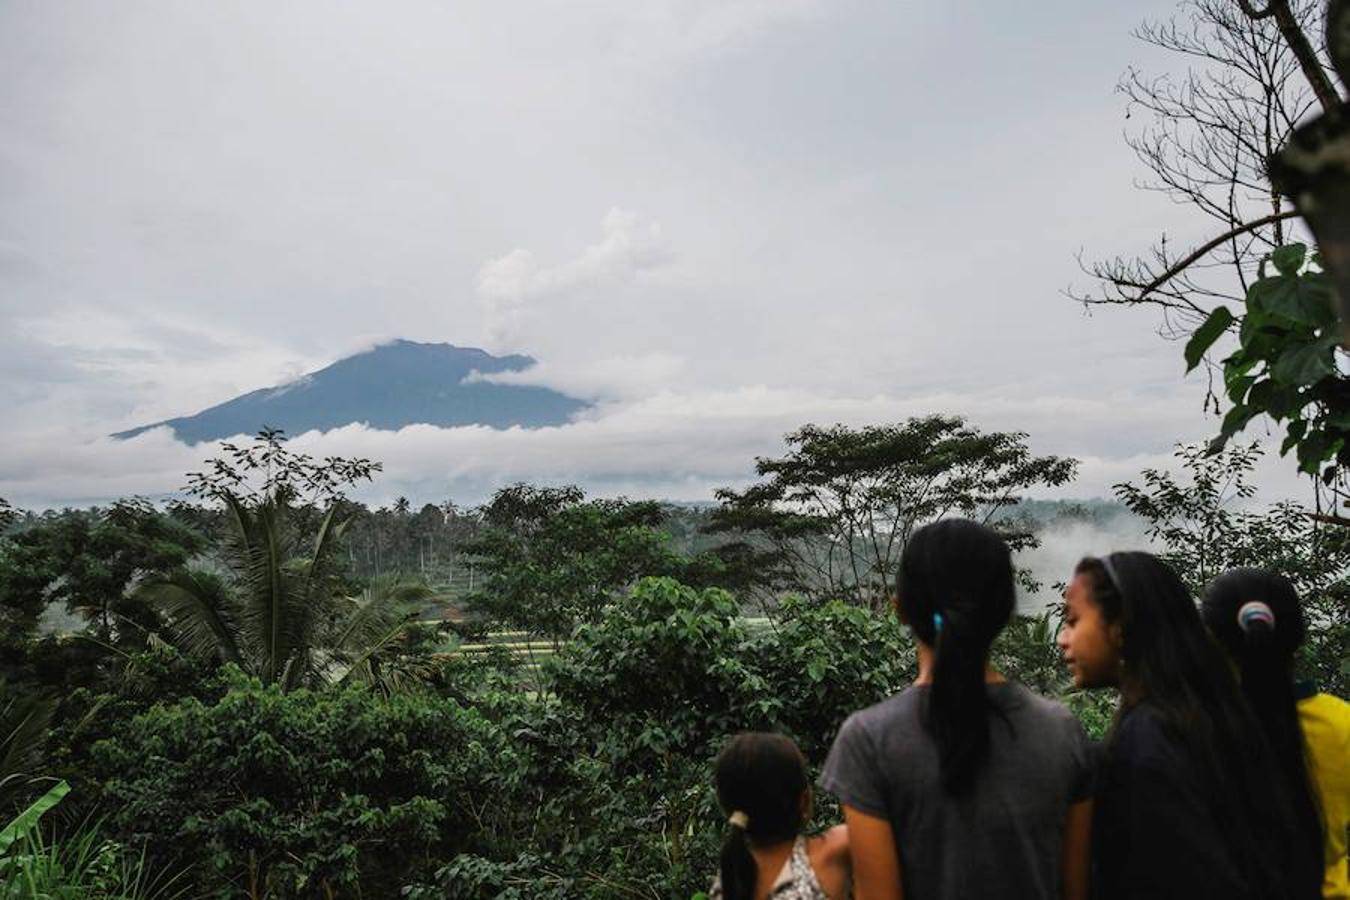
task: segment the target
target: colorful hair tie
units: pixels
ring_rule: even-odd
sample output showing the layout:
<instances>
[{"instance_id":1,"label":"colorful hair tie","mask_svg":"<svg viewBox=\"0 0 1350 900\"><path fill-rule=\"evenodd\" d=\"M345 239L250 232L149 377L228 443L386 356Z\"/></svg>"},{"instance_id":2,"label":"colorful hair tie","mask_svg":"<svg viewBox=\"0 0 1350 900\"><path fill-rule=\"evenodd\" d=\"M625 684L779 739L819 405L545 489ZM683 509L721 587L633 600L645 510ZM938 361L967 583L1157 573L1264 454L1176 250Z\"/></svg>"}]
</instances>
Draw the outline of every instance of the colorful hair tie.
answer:
<instances>
[{"instance_id":1,"label":"colorful hair tie","mask_svg":"<svg viewBox=\"0 0 1350 900\"><path fill-rule=\"evenodd\" d=\"M933 614L933 622L935 633L939 633L942 631L944 624L944 619L941 613L935 611Z\"/></svg>"},{"instance_id":2,"label":"colorful hair tie","mask_svg":"<svg viewBox=\"0 0 1350 900\"><path fill-rule=\"evenodd\" d=\"M1251 601L1246 603L1238 610L1237 621L1242 631L1249 632L1260 623L1266 628L1273 630L1275 626L1275 616L1273 611L1266 603L1259 601Z\"/></svg>"},{"instance_id":3,"label":"colorful hair tie","mask_svg":"<svg viewBox=\"0 0 1350 900\"><path fill-rule=\"evenodd\" d=\"M738 810L732 813L727 820L730 826L744 830L748 829L749 821L747 814Z\"/></svg>"}]
</instances>

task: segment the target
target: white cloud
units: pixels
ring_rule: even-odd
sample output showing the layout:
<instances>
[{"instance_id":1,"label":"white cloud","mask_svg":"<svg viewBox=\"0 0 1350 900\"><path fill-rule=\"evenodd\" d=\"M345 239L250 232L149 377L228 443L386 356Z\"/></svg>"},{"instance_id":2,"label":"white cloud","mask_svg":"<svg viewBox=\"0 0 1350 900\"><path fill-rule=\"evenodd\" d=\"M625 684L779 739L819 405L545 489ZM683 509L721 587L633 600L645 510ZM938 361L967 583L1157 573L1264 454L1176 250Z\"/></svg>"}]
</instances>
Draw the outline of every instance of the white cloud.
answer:
<instances>
[{"instance_id":1,"label":"white cloud","mask_svg":"<svg viewBox=\"0 0 1350 900\"><path fill-rule=\"evenodd\" d=\"M450 498L473 503L503 484L521 480L554 483L577 482L600 494L624 493L670 499L708 500L717 486L743 484L752 478L754 457L782 453L784 434L806 423L855 425L892 421L937 410L966 412L974 424L989 430L1021 427L1031 432L1034 452L1074 455L1077 430L1099 428L1121 416L1113 407L1047 406L1040 397L1024 401L1012 394L850 397L755 385L730 390L656 394L645 398L600 403L588 416L563 426L538 429L441 428L417 424L392 433L358 425L293 437L293 447L316 456L364 456L384 463L384 473L359 496L380 503L404 494L420 502ZM183 446L163 428L124 442L65 433L26 436L10 442L0 466L0 495L19 505L60 505L134 494L157 495L175 490L213 451L213 445ZM1137 478L1141 468L1172 468L1170 453L1118 457L1081 455L1079 479L1068 487L1036 491L1041 497L1108 497L1115 482ZM1287 460L1266 459L1256 477L1264 500L1304 493ZM1067 407L1076 413L1068 422L1061 413Z\"/></svg>"},{"instance_id":2,"label":"white cloud","mask_svg":"<svg viewBox=\"0 0 1350 900\"><path fill-rule=\"evenodd\" d=\"M519 248L483 264L477 277L477 290L485 310L488 334L494 346L509 345L521 338L521 330L531 302L561 294L631 282L642 273L668 263L672 258L659 224L615 206L602 218L602 240L585 248L577 258L554 266L541 265L531 251Z\"/></svg>"},{"instance_id":3,"label":"white cloud","mask_svg":"<svg viewBox=\"0 0 1350 900\"><path fill-rule=\"evenodd\" d=\"M9 387L24 383L39 388L7 403L11 423L21 423L19 430L116 431L198 411L253 389L290 383L328 361L322 356L301 354L278 341L218 328L209 331L171 316L132 319L90 305L75 305L43 314L31 313L14 321L14 334L0 340L0 353L11 342L23 350ZM53 403L70 404L71 421L57 426L51 415ZM50 382L53 365L63 374L61 383Z\"/></svg>"},{"instance_id":4,"label":"white cloud","mask_svg":"<svg viewBox=\"0 0 1350 900\"><path fill-rule=\"evenodd\" d=\"M686 369L687 359L673 353L655 352L645 354L625 355L582 361L572 366L545 361L520 371L506 371L482 375L476 372L469 379L501 384L545 386L572 396L587 398L641 398L662 392L677 382Z\"/></svg>"}]
</instances>

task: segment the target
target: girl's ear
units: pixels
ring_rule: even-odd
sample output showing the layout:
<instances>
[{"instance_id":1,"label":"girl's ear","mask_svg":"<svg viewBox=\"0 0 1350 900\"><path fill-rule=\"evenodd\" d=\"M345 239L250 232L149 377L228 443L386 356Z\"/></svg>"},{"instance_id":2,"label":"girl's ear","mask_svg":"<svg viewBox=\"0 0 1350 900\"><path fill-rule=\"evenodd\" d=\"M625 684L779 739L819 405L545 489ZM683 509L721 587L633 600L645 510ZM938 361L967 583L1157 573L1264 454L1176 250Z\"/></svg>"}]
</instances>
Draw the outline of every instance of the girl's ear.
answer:
<instances>
[{"instance_id":1,"label":"girl's ear","mask_svg":"<svg viewBox=\"0 0 1350 900\"><path fill-rule=\"evenodd\" d=\"M1107 637L1110 645L1119 657L1123 655L1123 629L1121 623L1117 621L1109 624L1107 628Z\"/></svg>"}]
</instances>

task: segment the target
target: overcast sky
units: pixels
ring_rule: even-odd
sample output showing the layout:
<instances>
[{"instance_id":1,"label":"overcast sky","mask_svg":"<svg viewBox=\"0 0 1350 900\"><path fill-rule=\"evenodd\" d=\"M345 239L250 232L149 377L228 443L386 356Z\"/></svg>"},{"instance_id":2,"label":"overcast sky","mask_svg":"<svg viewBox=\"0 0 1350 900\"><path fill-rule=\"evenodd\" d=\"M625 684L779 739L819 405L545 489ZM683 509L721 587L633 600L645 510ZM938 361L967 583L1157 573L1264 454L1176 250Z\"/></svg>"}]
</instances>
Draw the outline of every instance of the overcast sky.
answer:
<instances>
[{"instance_id":1,"label":"overcast sky","mask_svg":"<svg viewBox=\"0 0 1350 900\"><path fill-rule=\"evenodd\" d=\"M579 481L598 492L695 499L748 477L754 456L778 452L783 434L804 422L877 422L925 412L962 412L983 428L1026 430L1037 452L1074 455L1084 462L1071 496L1108 495L1112 483L1165 460L1174 442L1210 437L1199 378L1182 381L1181 348L1160 339L1149 311L1083 311L1060 291L1088 285L1074 257L1143 251L1163 229L1179 240L1202 233L1184 209L1132 187L1142 173L1121 138L1130 123L1114 84L1131 63L1159 71L1170 63L1129 36L1140 20L1172 14L1173 0L1039 0L1035 4L896 0L536 0L529 2L80 3L9 0L0 4L0 262L0 495L29 508L175 490L211 448L182 446L162 431L115 443L107 433L199 409L286 380L393 336L531 354L541 362L529 379L598 401L581 422L533 432L415 427L393 435L354 427L299 439L310 450L383 459L387 470L366 497L472 501L509 480Z\"/></svg>"}]
</instances>

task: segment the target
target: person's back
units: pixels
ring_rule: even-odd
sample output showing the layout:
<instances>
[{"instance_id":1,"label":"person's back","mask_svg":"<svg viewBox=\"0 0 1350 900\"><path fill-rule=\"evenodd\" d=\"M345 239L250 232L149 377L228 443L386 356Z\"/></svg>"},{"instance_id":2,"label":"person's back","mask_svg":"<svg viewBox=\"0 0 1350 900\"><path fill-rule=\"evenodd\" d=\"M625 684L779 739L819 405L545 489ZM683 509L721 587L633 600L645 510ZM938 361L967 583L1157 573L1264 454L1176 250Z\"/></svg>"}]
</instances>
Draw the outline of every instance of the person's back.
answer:
<instances>
[{"instance_id":1,"label":"person's back","mask_svg":"<svg viewBox=\"0 0 1350 900\"><path fill-rule=\"evenodd\" d=\"M913 532L902 555L897 578L896 610L918 642L919 676L914 686L895 697L850 716L835 741L819 783L841 800L849 830L856 885L866 900L893 900L898 897L1043 899L1086 896L1092 757L1084 732L1066 709L1009 682L988 665L991 644L1010 619L1016 601L1011 551L995 531L979 523L957 519L931 523Z\"/></svg>"},{"instance_id":2,"label":"person's back","mask_svg":"<svg viewBox=\"0 0 1350 900\"><path fill-rule=\"evenodd\" d=\"M1298 712L1307 747L1311 772L1325 826L1325 874L1322 896L1338 900L1350 900L1350 874L1347 870L1347 829L1350 825L1350 703L1330 695L1319 693L1311 693L1298 699Z\"/></svg>"},{"instance_id":3,"label":"person's back","mask_svg":"<svg viewBox=\"0 0 1350 900\"><path fill-rule=\"evenodd\" d=\"M989 754L963 791L949 796L942 787L938 747L920 723L927 688L921 685L852 715L843 726L820 783L850 806L891 822L906 898L1060 898L1066 815L1071 806L1091 796L1092 750L1080 725L1064 706L1037 696L1021 685L1007 681L985 685L992 711Z\"/></svg>"},{"instance_id":4,"label":"person's back","mask_svg":"<svg viewBox=\"0 0 1350 900\"><path fill-rule=\"evenodd\" d=\"M1256 896L1246 876L1234 865L1230 850L1223 839L1225 822L1219 818L1199 764L1187 746L1168 729L1161 715L1145 703L1123 711L1117 722L1098 777L1093 835L1098 900L1132 900L1139 897L1180 897L1246 900Z\"/></svg>"},{"instance_id":5,"label":"person's back","mask_svg":"<svg viewBox=\"0 0 1350 900\"><path fill-rule=\"evenodd\" d=\"M1335 821L1336 789L1319 802L1319 783L1335 782L1350 764L1346 757L1347 738L1335 735L1336 701L1329 697L1305 707L1299 695L1310 690L1295 685L1296 654L1306 638L1307 623L1295 585L1282 574L1256 568L1242 567L1223 572L1205 588L1200 611L1206 628L1234 665L1244 697L1264 735L1298 833L1294 868L1284 878L1293 895L1303 897L1346 896L1344 798L1340 821ZM1327 867L1330 856L1339 859L1339 866ZM1321 756L1321 777L1313 771Z\"/></svg>"}]
</instances>

